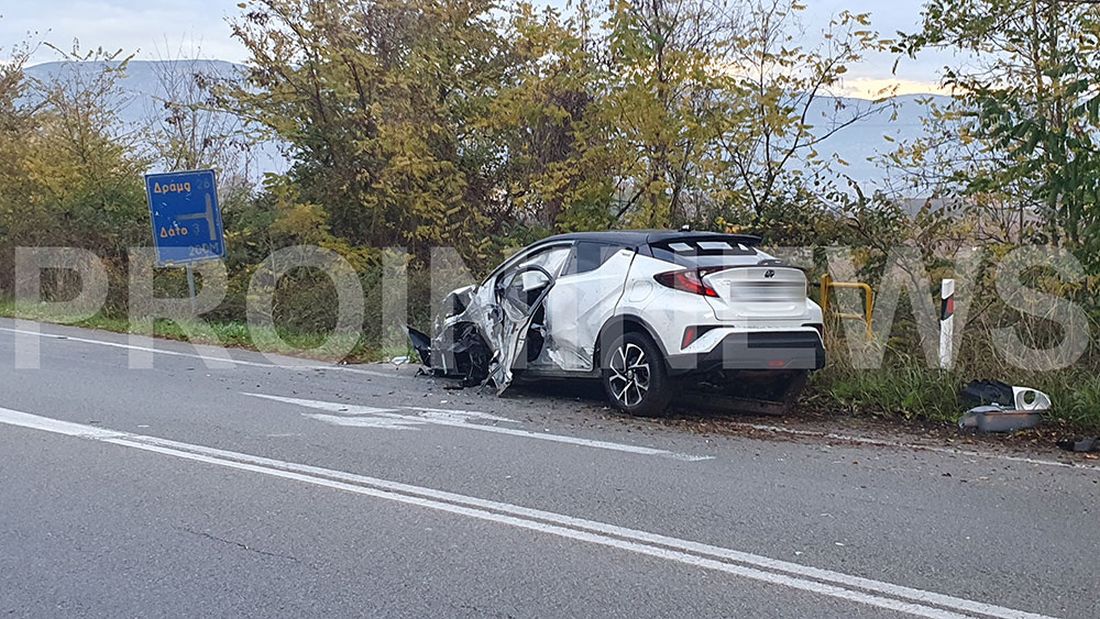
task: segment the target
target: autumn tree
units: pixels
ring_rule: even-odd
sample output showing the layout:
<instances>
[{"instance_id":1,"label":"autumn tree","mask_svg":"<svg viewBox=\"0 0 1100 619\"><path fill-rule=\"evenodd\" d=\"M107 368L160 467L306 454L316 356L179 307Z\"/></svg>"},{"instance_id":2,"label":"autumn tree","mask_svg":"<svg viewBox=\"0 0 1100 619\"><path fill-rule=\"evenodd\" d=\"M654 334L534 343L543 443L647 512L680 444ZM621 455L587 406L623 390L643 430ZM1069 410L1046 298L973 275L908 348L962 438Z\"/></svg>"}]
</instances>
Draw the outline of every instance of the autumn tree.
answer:
<instances>
[{"instance_id":1,"label":"autumn tree","mask_svg":"<svg viewBox=\"0 0 1100 619\"><path fill-rule=\"evenodd\" d=\"M951 49L966 60L944 69L943 83L953 90L956 102L952 112L962 118L960 140L972 140L980 147L956 179L969 197L1005 195L1018 204L1022 224L1026 212L1046 223L1039 238L1083 248L1082 257L1089 259L1100 247L1100 144L1096 141L1100 127L1100 8L1093 3L1050 0L933 0L925 4L921 31L904 37L898 48L914 56L927 49Z\"/></svg>"},{"instance_id":2,"label":"autumn tree","mask_svg":"<svg viewBox=\"0 0 1100 619\"><path fill-rule=\"evenodd\" d=\"M582 0L568 18L549 8L538 10L528 3L516 3L509 18L505 38L511 42L508 78L492 102L487 123L504 161L501 178L512 214L520 224L545 232L556 228L581 229L611 226L611 206L613 165L607 149L607 130L597 113L597 104L602 98L600 63L605 54L593 34L595 17L586 1Z\"/></svg>"},{"instance_id":3,"label":"autumn tree","mask_svg":"<svg viewBox=\"0 0 1100 619\"><path fill-rule=\"evenodd\" d=\"M815 200L829 191L832 181L843 175L846 160L821 155L830 138L872 114L882 112L882 102L842 98L844 75L868 53L884 50L890 44L871 28L870 15L841 12L819 31L807 33L799 15L806 7L794 0L749 0L738 21L739 29L731 47L728 67L735 84L730 93L733 102L717 144L722 164L723 201L734 219L737 212L748 212L756 226L769 227L800 216L782 208L793 202ZM885 100L892 92L878 93Z\"/></svg>"},{"instance_id":4,"label":"autumn tree","mask_svg":"<svg viewBox=\"0 0 1100 619\"><path fill-rule=\"evenodd\" d=\"M76 48L63 56L74 62L63 65L57 74L46 80L25 80L25 96L20 105L24 118L19 139L27 146L14 152L20 153L19 172L6 181L22 183L21 194L5 201L1 215L10 240L15 244L73 246L96 250L105 256L120 256L147 233L143 185L140 179L147 163L141 156L140 136L118 121L118 108L126 102L118 84L126 69L127 57L97 49L85 53Z\"/></svg>"},{"instance_id":5,"label":"autumn tree","mask_svg":"<svg viewBox=\"0 0 1100 619\"><path fill-rule=\"evenodd\" d=\"M252 0L232 26L234 34L251 54L247 84L229 88L230 108L248 122L257 123L286 144L293 168L283 180L293 184L294 202L286 207L291 211L309 211L315 214L304 219L321 219L332 234L354 245L381 247L403 243L419 249L434 245L451 245L468 250L471 260L483 255L492 241L484 233L502 220L504 200L494 176L500 165L500 152L480 128L510 66L495 4L488 0L383 0L367 3L349 0Z\"/></svg>"},{"instance_id":6,"label":"autumn tree","mask_svg":"<svg viewBox=\"0 0 1100 619\"><path fill-rule=\"evenodd\" d=\"M730 41L725 2L708 0L620 0L614 3L606 24L608 55L604 99L599 105L610 134L609 147L619 162L616 213L630 224L651 227L666 227L686 220L685 197L705 181L710 144L716 139L725 112L728 80L722 62Z\"/></svg>"}]
</instances>

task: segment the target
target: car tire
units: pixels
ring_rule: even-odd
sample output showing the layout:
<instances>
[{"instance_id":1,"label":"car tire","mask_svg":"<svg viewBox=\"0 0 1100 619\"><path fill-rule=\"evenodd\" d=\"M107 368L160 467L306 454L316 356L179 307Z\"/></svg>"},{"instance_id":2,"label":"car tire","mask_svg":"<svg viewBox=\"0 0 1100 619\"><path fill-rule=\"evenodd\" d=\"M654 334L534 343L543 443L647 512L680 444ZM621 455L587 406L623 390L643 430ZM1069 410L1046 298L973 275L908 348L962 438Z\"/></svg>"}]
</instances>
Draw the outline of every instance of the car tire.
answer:
<instances>
[{"instance_id":1,"label":"car tire","mask_svg":"<svg viewBox=\"0 0 1100 619\"><path fill-rule=\"evenodd\" d=\"M624 412L640 416L657 416L663 414L667 408L673 392L664 359L659 348L648 335L636 332L627 332L618 337L608 346L603 349L602 360L602 383L611 403Z\"/></svg>"}]
</instances>

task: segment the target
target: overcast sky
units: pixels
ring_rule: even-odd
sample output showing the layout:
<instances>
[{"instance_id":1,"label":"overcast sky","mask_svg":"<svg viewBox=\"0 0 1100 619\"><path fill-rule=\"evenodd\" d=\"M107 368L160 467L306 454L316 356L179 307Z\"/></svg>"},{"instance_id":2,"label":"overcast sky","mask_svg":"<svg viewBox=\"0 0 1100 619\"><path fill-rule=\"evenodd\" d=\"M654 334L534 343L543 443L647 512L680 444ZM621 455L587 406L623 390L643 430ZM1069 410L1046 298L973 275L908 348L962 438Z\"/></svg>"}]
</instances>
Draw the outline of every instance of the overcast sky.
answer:
<instances>
[{"instance_id":1,"label":"overcast sky","mask_svg":"<svg viewBox=\"0 0 1100 619\"><path fill-rule=\"evenodd\" d=\"M63 49L71 48L75 38L84 50L99 47L136 52L139 59L177 58L198 56L240 62L247 60L243 48L231 38L226 19L238 14L237 0L1 0L0 11L0 51L5 57L13 44L24 40L47 41ZM893 81L898 81L901 93L936 91L938 70L951 59L934 53L917 60L902 59L896 76L891 73L896 57L882 54L850 69L846 87L851 94L868 94ZM917 28L922 0L802 0L809 6L803 17L808 37L821 30L835 14L843 10L872 13L872 25L885 36L893 36L896 31L913 31ZM57 60L56 52L41 48L34 62ZM563 6L565 0L547 0Z\"/></svg>"}]
</instances>

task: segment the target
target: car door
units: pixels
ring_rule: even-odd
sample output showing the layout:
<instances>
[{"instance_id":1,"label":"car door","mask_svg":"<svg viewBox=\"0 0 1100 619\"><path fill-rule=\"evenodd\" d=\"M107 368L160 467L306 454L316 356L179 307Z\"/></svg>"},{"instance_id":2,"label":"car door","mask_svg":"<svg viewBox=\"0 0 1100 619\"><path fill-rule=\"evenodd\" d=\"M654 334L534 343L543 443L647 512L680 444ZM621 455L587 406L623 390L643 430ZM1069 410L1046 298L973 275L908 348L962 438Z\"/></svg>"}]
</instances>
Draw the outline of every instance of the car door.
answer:
<instances>
[{"instance_id":1,"label":"car door","mask_svg":"<svg viewBox=\"0 0 1100 619\"><path fill-rule=\"evenodd\" d=\"M568 372L587 372L593 369L595 343L600 331L611 317L622 293L634 253L631 249L610 244L588 241L578 241L555 284L548 294L545 304L547 339L541 360L543 364Z\"/></svg>"},{"instance_id":2,"label":"car door","mask_svg":"<svg viewBox=\"0 0 1100 619\"><path fill-rule=\"evenodd\" d=\"M493 281L494 297L499 313L493 323L493 332L491 336L497 347L495 362L490 369L490 374L500 394L511 383L513 370L525 367L527 359L527 347L533 328L535 318L542 315L545 300L555 284L557 276L570 254L572 244L563 244L533 250L529 255L520 258L504 269Z\"/></svg>"}]
</instances>

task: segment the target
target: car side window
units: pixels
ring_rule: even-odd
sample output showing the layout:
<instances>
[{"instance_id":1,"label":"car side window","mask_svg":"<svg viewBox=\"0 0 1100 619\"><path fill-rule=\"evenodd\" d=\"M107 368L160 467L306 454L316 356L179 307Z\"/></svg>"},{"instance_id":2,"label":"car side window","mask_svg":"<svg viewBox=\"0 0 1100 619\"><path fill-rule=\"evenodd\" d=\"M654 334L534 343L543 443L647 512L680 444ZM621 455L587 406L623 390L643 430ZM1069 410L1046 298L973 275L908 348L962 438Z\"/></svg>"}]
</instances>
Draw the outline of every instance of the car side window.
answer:
<instances>
[{"instance_id":1,"label":"car side window","mask_svg":"<svg viewBox=\"0 0 1100 619\"><path fill-rule=\"evenodd\" d=\"M601 267L611 257L619 251L621 247L607 244L584 241L578 241L575 246L562 272L562 276L591 272Z\"/></svg>"},{"instance_id":2,"label":"car side window","mask_svg":"<svg viewBox=\"0 0 1100 619\"><path fill-rule=\"evenodd\" d=\"M513 271L525 268L531 266L538 266L546 270L551 276L556 277L560 271L563 264L570 255L570 246L559 246L549 248L535 253L519 262L508 271Z\"/></svg>"},{"instance_id":3,"label":"car side window","mask_svg":"<svg viewBox=\"0 0 1100 619\"><path fill-rule=\"evenodd\" d=\"M571 246L564 245L537 251L520 259L497 276L495 287L498 301L506 306L506 311L510 309L516 317L532 310L535 304L560 271L562 266L570 254ZM543 273L531 267L538 267L546 272Z\"/></svg>"},{"instance_id":4,"label":"car side window","mask_svg":"<svg viewBox=\"0 0 1100 619\"><path fill-rule=\"evenodd\" d=\"M498 287L510 279L512 274L529 266L538 266L544 269L553 277L557 277L563 264L569 256L571 249L571 245L563 245L539 250L520 259L500 272L495 277Z\"/></svg>"}]
</instances>

